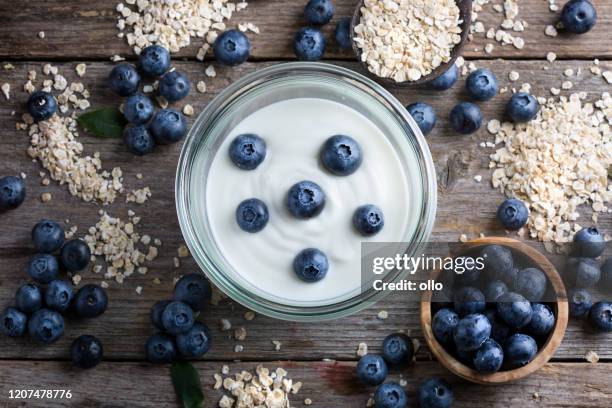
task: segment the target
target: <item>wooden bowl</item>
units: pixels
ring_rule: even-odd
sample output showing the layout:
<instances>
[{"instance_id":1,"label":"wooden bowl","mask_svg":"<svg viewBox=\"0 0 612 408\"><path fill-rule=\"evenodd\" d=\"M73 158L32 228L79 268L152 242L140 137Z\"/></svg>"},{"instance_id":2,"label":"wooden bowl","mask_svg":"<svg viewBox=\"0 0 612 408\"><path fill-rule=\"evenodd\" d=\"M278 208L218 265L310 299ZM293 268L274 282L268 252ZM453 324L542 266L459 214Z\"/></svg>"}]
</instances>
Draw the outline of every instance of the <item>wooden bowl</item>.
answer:
<instances>
[{"instance_id":1,"label":"wooden bowl","mask_svg":"<svg viewBox=\"0 0 612 408\"><path fill-rule=\"evenodd\" d=\"M418 80L412 81L397 82L392 79L379 77L369 71L368 66L361 59L361 50L357 45L353 39L352 44L353 50L359 62L360 62L368 76L384 86L395 87L409 87L424 84L434 79L444 73L456 60L461 54L462 49L467 41L471 23L472 0L456 0L460 11L460 18L462 22L460 26L462 30L461 35L461 41L455 46L451 52L451 59L447 62L439 66L427 75L422 77ZM361 9L364 4L364 0L360 0L354 12L351 23L350 31L352 35L351 38L354 39L355 35L354 29L358 25L361 18Z\"/></svg>"},{"instance_id":2,"label":"wooden bowl","mask_svg":"<svg viewBox=\"0 0 612 408\"><path fill-rule=\"evenodd\" d=\"M466 247L470 249L492 244L496 244L507 247L515 252L519 252L534 265L538 266L546 275L557 300L553 307L553 311L556 317L555 327L542 348L538 350L536 357L528 364L522 367L507 371L501 371L491 374L481 374L460 362L445 349L435 338L431 326L432 321L431 306L432 291L424 292L421 303L421 324L425 339L430 349L439 362L456 375L471 382L487 385L501 384L518 380L531 374L541 368L553 355L560 344L565 333L568 321L568 305L565 287L559 274L556 269L545 256L533 248L519 241L507 238L488 237L479 239L466 243ZM435 271L433 278L437 277L440 271Z\"/></svg>"}]
</instances>

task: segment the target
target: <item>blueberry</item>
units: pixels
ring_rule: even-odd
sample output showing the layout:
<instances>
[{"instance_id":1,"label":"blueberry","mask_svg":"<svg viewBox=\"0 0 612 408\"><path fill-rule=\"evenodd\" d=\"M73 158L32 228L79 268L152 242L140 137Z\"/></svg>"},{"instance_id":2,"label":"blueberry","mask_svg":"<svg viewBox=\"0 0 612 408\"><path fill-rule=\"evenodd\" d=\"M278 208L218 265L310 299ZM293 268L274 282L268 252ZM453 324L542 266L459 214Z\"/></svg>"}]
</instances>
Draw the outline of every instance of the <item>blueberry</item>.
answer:
<instances>
[{"instance_id":1,"label":"blueberry","mask_svg":"<svg viewBox=\"0 0 612 408\"><path fill-rule=\"evenodd\" d=\"M477 69L469 75L466 81L466 89L468 93L474 100L481 101L487 101L494 97L498 92L498 85L497 78L490 69Z\"/></svg>"},{"instance_id":2,"label":"blueberry","mask_svg":"<svg viewBox=\"0 0 612 408\"><path fill-rule=\"evenodd\" d=\"M586 315L590 310L593 304L592 297L588 291L584 289L574 289L568 292L569 312L570 316L575 317L582 317Z\"/></svg>"},{"instance_id":3,"label":"blueberry","mask_svg":"<svg viewBox=\"0 0 612 408\"><path fill-rule=\"evenodd\" d=\"M481 291L474 287L462 287L456 291L453 297L455 311L462 317L471 314L484 312L486 307L485 296Z\"/></svg>"},{"instance_id":4,"label":"blueberry","mask_svg":"<svg viewBox=\"0 0 612 408\"><path fill-rule=\"evenodd\" d=\"M183 73L175 70L166 73L159 79L159 94L166 99L170 103L178 101L184 98L189 94L190 88L190 83L188 77Z\"/></svg>"},{"instance_id":5,"label":"blueberry","mask_svg":"<svg viewBox=\"0 0 612 408\"><path fill-rule=\"evenodd\" d=\"M530 333L535 336L546 336L553 330L555 323L555 317L553 313L549 307L545 305L538 303L534 303L532 306L532 315L531 320L527 328Z\"/></svg>"},{"instance_id":6,"label":"blueberry","mask_svg":"<svg viewBox=\"0 0 612 408\"><path fill-rule=\"evenodd\" d=\"M161 330L165 330L163 326L162 320L162 316L163 312L167 305L168 305L173 301L167 300L163 300L155 303L152 308L150 314L150 319L155 328Z\"/></svg>"},{"instance_id":7,"label":"blueberry","mask_svg":"<svg viewBox=\"0 0 612 408\"><path fill-rule=\"evenodd\" d=\"M573 253L575 256L579 256L591 258L595 258L601 255L605 249L606 243L604 236L596 227L592 226L590 227L586 227L577 232L574 236L573 241Z\"/></svg>"},{"instance_id":8,"label":"blueberry","mask_svg":"<svg viewBox=\"0 0 612 408\"><path fill-rule=\"evenodd\" d=\"M501 344L503 344L508 337L510 332L510 328L497 317L496 309L486 309L485 314L491 325L491 333L490 338L491 338Z\"/></svg>"},{"instance_id":9,"label":"blueberry","mask_svg":"<svg viewBox=\"0 0 612 408\"><path fill-rule=\"evenodd\" d=\"M101 342L97 337L89 335L82 335L74 340L71 345L70 352L73 365L78 368L87 369L93 368L99 364L103 357L103 347Z\"/></svg>"},{"instance_id":10,"label":"blueberry","mask_svg":"<svg viewBox=\"0 0 612 408\"><path fill-rule=\"evenodd\" d=\"M570 0L565 5L562 11L560 20L565 30L572 33L579 34L586 33L594 27L597 21L597 16L596 9L590 1L584 0Z\"/></svg>"},{"instance_id":11,"label":"blueberry","mask_svg":"<svg viewBox=\"0 0 612 408\"><path fill-rule=\"evenodd\" d=\"M65 237L65 233L62 227L56 222L51 220L43 219L36 224L32 230L31 237L32 235L32 240L37 251L41 253L51 253L61 248L64 242Z\"/></svg>"},{"instance_id":12,"label":"blueberry","mask_svg":"<svg viewBox=\"0 0 612 408\"><path fill-rule=\"evenodd\" d=\"M381 209L375 205L367 204L368 205L363 205L357 208L353 214L352 221L354 227L362 236L371 236L376 234L381 231L384 225L384 217Z\"/></svg>"},{"instance_id":13,"label":"blueberry","mask_svg":"<svg viewBox=\"0 0 612 408\"><path fill-rule=\"evenodd\" d=\"M39 287L33 284L23 284L17 291L15 297L15 302L17 309L26 314L30 314L38 310L42 307L43 301L43 296L42 292Z\"/></svg>"},{"instance_id":14,"label":"blueberry","mask_svg":"<svg viewBox=\"0 0 612 408\"><path fill-rule=\"evenodd\" d=\"M434 127L436 123L436 114L433 108L429 105L425 103L421 102L417 102L407 106L408 111L417 124L423 134L423 135L427 135L431 132Z\"/></svg>"},{"instance_id":15,"label":"blueberry","mask_svg":"<svg viewBox=\"0 0 612 408\"><path fill-rule=\"evenodd\" d=\"M66 269L71 272L77 272L83 270L89 263L91 259L91 252L88 245L82 239L73 239L65 243L61 251L61 262Z\"/></svg>"},{"instance_id":16,"label":"blueberry","mask_svg":"<svg viewBox=\"0 0 612 408\"><path fill-rule=\"evenodd\" d=\"M455 286L475 286L478 282L480 278L481 274L481 270L473 264L471 265L469 264L465 266L465 270L461 273L457 273L455 270L451 270L451 272L455 278Z\"/></svg>"},{"instance_id":17,"label":"blueberry","mask_svg":"<svg viewBox=\"0 0 612 408\"><path fill-rule=\"evenodd\" d=\"M320 60L324 55L326 47L326 39L319 29L308 27L300 29L296 34L294 39L293 50L299 60L312 61Z\"/></svg>"},{"instance_id":18,"label":"blueberry","mask_svg":"<svg viewBox=\"0 0 612 408\"><path fill-rule=\"evenodd\" d=\"M589 314L588 319L591 326L595 331L602 332L608 332L612 331L612 303L608 302L597 302L591 307Z\"/></svg>"},{"instance_id":19,"label":"blueberry","mask_svg":"<svg viewBox=\"0 0 612 408\"><path fill-rule=\"evenodd\" d=\"M85 318L93 318L99 316L105 312L108 306L108 297L104 289L97 285L93 284L88 284L78 290L74 298L74 308L77 316Z\"/></svg>"},{"instance_id":20,"label":"blueberry","mask_svg":"<svg viewBox=\"0 0 612 408\"><path fill-rule=\"evenodd\" d=\"M336 25L335 32L335 38L338 45L341 49L347 50L352 48L351 22L351 18L345 17L339 20Z\"/></svg>"},{"instance_id":21,"label":"blueberry","mask_svg":"<svg viewBox=\"0 0 612 408\"><path fill-rule=\"evenodd\" d=\"M127 97L137 92L141 79L139 74L134 66L125 62L114 67L109 76L110 87L114 92L120 96Z\"/></svg>"},{"instance_id":22,"label":"blueberry","mask_svg":"<svg viewBox=\"0 0 612 408\"><path fill-rule=\"evenodd\" d=\"M529 211L525 204L520 200L514 198L505 200L498 208L497 217L504 228L511 231L516 231L522 228L527 222L529 215Z\"/></svg>"},{"instance_id":23,"label":"blueberry","mask_svg":"<svg viewBox=\"0 0 612 408\"><path fill-rule=\"evenodd\" d=\"M459 321L453 333L453 338L457 348L466 351L473 351L477 349L489 338L491 331L491 325L486 316L479 314L470 314L460 320Z\"/></svg>"},{"instance_id":24,"label":"blueberry","mask_svg":"<svg viewBox=\"0 0 612 408\"><path fill-rule=\"evenodd\" d=\"M310 181L302 181L293 185L290 189L287 196L287 207L289 211L294 217L305 219L315 217L321 213L325 205L325 194L319 185Z\"/></svg>"},{"instance_id":25,"label":"blueberry","mask_svg":"<svg viewBox=\"0 0 612 408\"><path fill-rule=\"evenodd\" d=\"M504 358L507 365L511 368L516 368L527 365L536 356L538 349L536 342L532 337L524 334L515 334L508 338L508 339L504 345Z\"/></svg>"},{"instance_id":26,"label":"blueberry","mask_svg":"<svg viewBox=\"0 0 612 408\"><path fill-rule=\"evenodd\" d=\"M360 358L356 368L357 376L360 380L360 381L369 386L374 386L383 383L387 376L388 372L388 367L384 360L380 355L371 354L367 354Z\"/></svg>"},{"instance_id":27,"label":"blueberry","mask_svg":"<svg viewBox=\"0 0 612 408\"><path fill-rule=\"evenodd\" d=\"M541 301L546 291L547 283L546 275L539 269L535 268L526 268L519 271L513 286L514 291L524 296L528 301L535 302Z\"/></svg>"},{"instance_id":28,"label":"blueberry","mask_svg":"<svg viewBox=\"0 0 612 408\"><path fill-rule=\"evenodd\" d=\"M454 399L454 395L450 385L444 380L436 378L431 378L422 383L419 389L419 398L420 408L449 408L452 406Z\"/></svg>"},{"instance_id":29,"label":"blueberry","mask_svg":"<svg viewBox=\"0 0 612 408\"><path fill-rule=\"evenodd\" d=\"M211 285L202 273L192 273L183 276L177 282L174 289L174 300L183 302L190 306L193 311L202 311L210 301L212 294Z\"/></svg>"},{"instance_id":30,"label":"blueberry","mask_svg":"<svg viewBox=\"0 0 612 408\"><path fill-rule=\"evenodd\" d=\"M444 73L427 83L428 87L434 90L441 91L449 89L457 82L459 70L456 64L452 64Z\"/></svg>"},{"instance_id":31,"label":"blueberry","mask_svg":"<svg viewBox=\"0 0 612 408\"><path fill-rule=\"evenodd\" d=\"M389 365L394 365L396 366L408 364L412 362L415 354L415 350L413 344L412 339L408 336L402 333L394 333L385 337L382 344L382 356Z\"/></svg>"},{"instance_id":32,"label":"blueberry","mask_svg":"<svg viewBox=\"0 0 612 408\"><path fill-rule=\"evenodd\" d=\"M498 342L492 339L488 339L476 352L473 362L474 369L482 374L491 374L499 371L503 363L504 355L502 348L498 343Z\"/></svg>"},{"instance_id":33,"label":"blueberry","mask_svg":"<svg viewBox=\"0 0 612 408\"><path fill-rule=\"evenodd\" d=\"M36 283L46 284L57 278L59 274L59 266L55 256L48 254L35 254L30 260L27 269L29 275Z\"/></svg>"},{"instance_id":34,"label":"blueberry","mask_svg":"<svg viewBox=\"0 0 612 408\"><path fill-rule=\"evenodd\" d=\"M602 264L600 269L601 273L600 280L602 287L609 291L612 291L612 258L608 258Z\"/></svg>"},{"instance_id":35,"label":"blueberry","mask_svg":"<svg viewBox=\"0 0 612 408\"><path fill-rule=\"evenodd\" d=\"M511 328L519 329L526 326L530 323L532 315L532 308L530 302L521 295L513 292L509 292L498 299L497 308L497 315Z\"/></svg>"},{"instance_id":36,"label":"blueberry","mask_svg":"<svg viewBox=\"0 0 612 408\"><path fill-rule=\"evenodd\" d=\"M329 267L327 256L320 250L313 248L308 248L301 251L295 258L293 262L293 267L294 271L299 278L306 282L316 282L322 280L327 274Z\"/></svg>"},{"instance_id":37,"label":"blueberry","mask_svg":"<svg viewBox=\"0 0 612 408\"><path fill-rule=\"evenodd\" d=\"M6 176L1 178L0 179L0 212L7 210L17 209L23 202L26 195L26 189L24 181L20 178L12 176Z\"/></svg>"},{"instance_id":38,"label":"blueberry","mask_svg":"<svg viewBox=\"0 0 612 408\"><path fill-rule=\"evenodd\" d=\"M40 342L48 344L57 341L64 333L64 320L58 312L47 309L40 309L31 316L28 323L28 330L30 337L31 337Z\"/></svg>"},{"instance_id":39,"label":"blueberry","mask_svg":"<svg viewBox=\"0 0 612 408\"><path fill-rule=\"evenodd\" d=\"M176 357L177 352L174 338L166 334L158 333L149 337L146 343L146 347L145 348L147 360L152 363L171 363Z\"/></svg>"},{"instance_id":40,"label":"blueberry","mask_svg":"<svg viewBox=\"0 0 612 408\"><path fill-rule=\"evenodd\" d=\"M457 360L463 364L469 367L473 367L473 362L476 351L475 350L471 351L463 350L455 348L455 355Z\"/></svg>"},{"instance_id":41,"label":"blueberry","mask_svg":"<svg viewBox=\"0 0 612 408\"><path fill-rule=\"evenodd\" d=\"M459 321L459 317L456 312L447 308L439 310L434 316L432 322L432 330L435 337L441 344L446 345L452 344L453 338L453 333Z\"/></svg>"},{"instance_id":42,"label":"blueberry","mask_svg":"<svg viewBox=\"0 0 612 408\"><path fill-rule=\"evenodd\" d=\"M183 114L173 109L162 109L155 114L149 126L149 130L157 143L162 144L170 144L178 142L185 136L187 129L187 122Z\"/></svg>"},{"instance_id":43,"label":"blueberry","mask_svg":"<svg viewBox=\"0 0 612 408\"><path fill-rule=\"evenodd\" d=\"M0 313L0 332L10 337L20 337L24 335L26 329L27 323L27 316L20 311L12 307L8 307Z\"/></svg>"},{"instance_id":44,"label":"blueberry","mask_svg":"<svg viewBox=\"0 0 612 408\"><path fill-rule=\"evenodd\" d=\"M483 269L489 280L502 280L508 283L507 276L514 270L514 264L512 254L508 248L498 245L487 245L480 253L480 257L483 258L484 267Z\"/></svg>"},{"instance_id":45,"label":"blueberry","mask_svg":"<svg viewBox=\"0 0 612 408\"><path fill-rule=\"evenodd\" d=\"M135 125L142 125L147 123L152 118L155 109L153 103L149 97L141 94L134 94L126 99L124 103L123 115L128 122Z\"/></svg>"},{"instance_id":46,"label":"blueberry","mask_svg":"<svg viewBox=\"0 0 612 408\"><path fill-rule=\"evenodd\" d=\"M361 148L357 141L348 136L342 135L335 135L326 140L321 149L320 154L321 161L325 168L332 173L339 176L346 176L354 173L360 166L363 160L363 156Z\"/></svg>"},{"instance_id":47,"label":"blueberry","mask_svg":"<svg viewBox=\"0 0 612 408\"><path fill-rule=\"evenodd\" d=\"M267 224L269 220L269 214L267 206L264 202L256 198L253 198L242 201L237 208L235 214L236 221L239 227L244 231L254 233L261 231Z\"/></svg>"},{"instance_id":48,"label":"blueberry","mask_svg":"<svg viewBox=\"0 0 612 408\"><path fill-rule=\"evenodd\" d=\"M329 23L333 17L335 9L332 0L309 0L306 6L305 5L304 13L306 20L309 24L319 25L323 25Z\"/></svg>"},{"instance_id":49,"label":"blueberry","mask_svg":"<svg viewBox=\"0 0 612 408\"><path fill-rule=\"evenodd\" d=\"M495 302L503 295L508 292L508 286L503 282L498 280L488 283L484 291L485 299L488 302Z\"/></svg>"},{"instance_id":50,"label":"blueberry","mask_svg":"<svg viewBox=\"0 0 612 408\"><path fill-rule=\"evenodd\" d=\"M195 322L192 328L185 333L177 335L176 340L176 344L180 355L187 358L193 358L202 356L210 349L210 334L207 326L199 322Z\"/></svg>"},{"instance_id":51,"label":"blueberry","mask_svg":"<svg viewBox=\"0 0 612 408\"><path fill-rule=\"evenodd\" d=\"M391 382L380 385L377 389L374 395L375 407L378 408L406 408L408 402L405 390L398 384L394 382Z\"/></svg>"},{"instance_id":52,"label":"blueberry","mask_svg":"<svg viewBox=\"0 0 612 408\"><path fill-rule=\"evenodd\" d=\"M174 301L167 305L162 314L162 324L166 331L174 335L185 333L191 329L194 323L194 319L193 310L185 302Z\"/></svg>"},{"instance_id":53,"label":"blueberry","mask_svg":"<svg viewBox=\"0 0 612 408\"><path fill-rule=\"evenodd\" d=\"M153 78L161 77L170 68L171 58L170 54L166 48L158 45L152 45L142 49L139 58L139 68L144 75Z\"/></svg>"},{"instance_id":54,"label":"blueberry","mask_svg":"<svg viewBox=\"0 0 612 408\"><path fill-rule=\"evenodd\" d=\"M506 112L512 121L516 123L527 122L535 118L541 108L537 100L534 96L524 92L518 92L513 94L506 107Z\"/></svg>"},{"instance_id":55,"label":"blueberry","mask_svg":"<svg viewBox=\"0 0 612 408\"><path fill-rule=\"evenodd\" d=\"M453 129L462 134L468 134L473 133L481 127L483 119L482 112L478 106L469 102L461 102L452 109L450 113L450 122Z\"/></svg>"},{"instance_id":56,"label":"blueberry","mask_svg":"<svg viewBox=\"0 0 612 408\"><path fill-rule=\"evenodd\" d=\"M124 130L123 135L124 139L124 143L131 153L138 156L143 156L152 152L153 152L155 145L155 141L147 127L140 125L142 126L127 126Z\"/></svg>"},{"instance_id":57,"label":"blueberry","mask_svg":"<svg viewBox=\"0 0 612 408\"><path fill-rule=\"evenodd\" d=\"M56 99L51 93L43 91L37 91L30 96L27 102L27 108L28 112L36 122L46 120L53 116L56 112L58 107Z\"/></svg>"},{"instance_id":58,"label":"blueberry","mask_svg":"<svg viewBox=\"0 0 612 408\"><path fill-rule=\"evenodd\" d=\"M588 258L569 258L566 273L566 278L570 286L570 287L581 288L590 288L595 286L599 282L601 275L601 271L598 263L594 259Z\"/></svg>"},{"instance_id":59,"label":"blueberry","mask_svg":"<svg viewBox=\"0 0 612 408\"><path fill-rule=\"evenodd\" d=\"M48 308L61 312L67 311L70 306L74 296L73 290L71 284L67 281L59 280L55 280L50 282L45 292L45 303Z\"/></svg>"},{"instance_id":60,"label":"blueberry","mask_svg":"<svg viewBox=\"0 0 612 408\"><path fill-rule=\"evenodd\" d=\"M228 30L219 35L215 41L213 48L218 62L227 66L235 66L244 63L249 57L251 50L251 44L247 36L243 33L237 30Z\"/></svg>"},{"instance_id":61,"label":"blueberry","mask_svg":"<svg viewBox=\"0 0 612 408\"><path fill-rule=\"evenodd\" d=\"M238 167L244 170L255 170L264 160L267 153L267 147L265 141L257 135L253 134L241 134L234 138L229 147L229 156L233 163Z\"/></svg>"}]
</instances>

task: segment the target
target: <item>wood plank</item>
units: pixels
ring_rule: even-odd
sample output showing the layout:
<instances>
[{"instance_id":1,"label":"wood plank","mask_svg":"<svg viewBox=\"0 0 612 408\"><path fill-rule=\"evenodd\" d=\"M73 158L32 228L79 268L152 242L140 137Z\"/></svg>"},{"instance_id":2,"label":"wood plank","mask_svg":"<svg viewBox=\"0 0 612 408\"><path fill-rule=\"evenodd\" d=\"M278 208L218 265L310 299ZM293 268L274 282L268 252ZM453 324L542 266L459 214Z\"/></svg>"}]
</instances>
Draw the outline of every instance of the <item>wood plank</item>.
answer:
<instances>
[{"instance_id":1,"label":"wood plank","mask_svg":"<svg viewBox=\"0 0 612 408\"><path fill-rule=\"evenodd\" d=\"M3 2L0 6L0 13L3 23L0 27L0 58L12 58L29 59L35 58L82 59L106 59L115 54L130 56L131 52L124 40L117 38L116 22L118 13L114 10L118 0L91 2L77 0L31 0L16 7L10 2ZM540 0L521 0L519 18L527 21L528 27L520 35L525 40L526 46L521 50L509 45L503 46L485 38L484 33L475 35L475 40L466 47L465 57L478 58L488 57L537 58L543 59L548 51L554 51L562 58L609 58L612 54L612 37L606 31L612 22L612 3L606 0L592 0L598 9L599 20L595 30L582 36L567 36L549 37L544 34L545 27L556 23L560 12L554 13L548 10L548 3ZM304 24L303 15L304 1L267 0L250 2L248 9L236 15L230 25L234 26L240 22L252 22L261 28L261 35L251 35L254 59L270 59L293 58L292 41L295 31ZM479 17L487 30L491 27L499 29L504 16L492 9L497 1L485 6ZM333 23L324 28L330 43L326 58L353 58L351 52L340 52L333 40ZM356 0L336 0L336 19L352 15ZM180 52L179 56L193 58L202 42L195 38L191 45ZM485 54L483 50L486 43L495 43L495 48L491 54ZM45 40L38 39L39 31L45 31Z\"/></svg>"},{"instance_id":2,"label":"wood plank","mask_svg":"<svg viewBox=\"0 0 612 408\"><path fill-rule=\"evenodd\" d=\"M172 260L182 239L174 211L174 173L180 145L165 147L144 158L135 158L126 153L120 141L81 136L87 152L100 151L105 168L122 166L127 189L150 185L154 195L144 206L126 205L120 200L107 208L114 215L124 217L129 207L144 217L138 231L159 237L163 242L158 259L153 262L148 276L131 276L123 285L113 284L109 290L111 301L110 310L99 319L90 321L69 320L67 335L55 345L42 347L24 339L17 340L0 337L0 358L9 359L25 358L38 359L67 358L69 342L80 334L90 333L100 336L106 346L108 357L114 359L142 359L145 339L152 331L148 321L149 310L154 302L171 296L173 277L197 269L192 259L183 260L180 269L174 269ZM214 345L206 360L270 360L277 359L318 360L323 358L354 359L357 344L364 341L376 352L386 334L400 329L410 331L419 339L418 305L409 303L398 294L359 314L331 323L305 324L283 323L284 330L278 330L278 322L264 317L248 322L243 319L245 308L227 301L205 313L202 319L213 328ZM68 195L65 187L54 184L42 188L37 175L41 168L25 156L28 139L24 132L15 132L11 110L21 112L26 96L21 89L27 70L40 67L41 63L16 63L13 71L0 71L0 82L9 81L13 86L11 101L0 98L0 122L3 132L0 142L0 174L26 172L29 197L20 209L2 215L2 229L0 233L0 307L10 304L17 287L26 280L25 265L33 250L29 240L30 229L40 218L67 219L79 226L81 233L97 220L98 205L84 203ZM488 151L477 146L489 137L485 129L472 136L459 136L450 131L446 117L454 102L464 98L460 83L452 91L439 94L423 90L393 91L404 104L422 100L432 103L440 116L438 125L428 139L438 171L440 184L439 210L433 238L438 241L456 241L462 232L476 238L481 231L487 235L505 234L494 220L494 213L503 196L489 186ZM530 81L536 94L548 95L548 88L561 84L563 69L570 67L584 71L573 88L587 91L591 97L612 87L588 72L589 63L577 61L557 62L544 71L541 62L515 61L476 61L478 66L493 68L504 86L512 69L521 73L521 82ZM570 325L565 339L555 357L559 359L581 359L587 351L594 350L603 358L612 359L612 335L592 335L575 322ZM267 64L247 64L237 69L219 69L217 78L209 83L209 93L202 95L194 92L186 99L200 112L212 97L230 82ZM90 63L84 82L93 93L93 108L120 103L106 87L104 79L111 67L111 63ZM232 352L236 342L216 328L220 318L229 318L235 327L246 326L248 333L242 354ZM487 118L500 117L508 95L502 95L481 106ZM178 69L186 71L193 82L204 79L201 63L177 63ZM62 64L62 72L70 79L74 79L74 63ZM602 215L600 224L606 232L612 230L612 217ZM51 203L41 204L38 198L43 191L53 192ZM376 313L386 309L391 316L385 321L377 320ZM99 282L101 278L88 272L82 282ZM274 351L271 340L282 341L280 352ZM472 178L477 174L483 175L483 183L476 183ZM140 297L134 291L138 285L145 289ZM419 358L428 359L428 352L424 347ZM136 173L144 173L144 181L136 180ZM601 68L612 69L612 63L605 62ZM162 285L154 285L153 278L161 279Z\"/></svg>"},{"instance_id":3,"label":"wood plank","mask_svg":"<svg viewBox=\"0 0 612 408\"><path fill-rule=\"evenodd\" d=\"M170 379L168 366L156 366L148 364L105 362L94 369L85 371L72 369L69 362L35 362L11 361L5 363L11 367L0 378L0 391L5 402L3 407L27 406L48 408L66 406L68 400L7 400L8 391L14 389L71 389L72 396L68 403L73 406L102 407L128 406L133 407L169 407L178 405ZM453 376L436 363L418 363L408 368L392 372L389 381L399 381L400 376L407 382L406 388L411 406L415 403L419 384L427 378L440 377L448 381L453 388L456 408L477 406L498 407L576 407L609 407L612 403L608 380L612 374L612 364L587 364L565 363L549 364L532 376L514 383L491 387L472 384ZM376 389L360 385L354 374L354 363L340 362L303 362L282 361L265 363L266 367L272 370L279 366L285 368L293 381L303 381L303 386L297 395L290 395L291 406L302 407L305 398L311 399L313 406L347 406L356 407L365 406L369 396ZM221 364L197 363L204 391L206 408L216 406L223 394L220 390L213 390L213 374L220 372ZM231 363L230 373L254 369L257 363Z\"/></svg>"}]
</instances>

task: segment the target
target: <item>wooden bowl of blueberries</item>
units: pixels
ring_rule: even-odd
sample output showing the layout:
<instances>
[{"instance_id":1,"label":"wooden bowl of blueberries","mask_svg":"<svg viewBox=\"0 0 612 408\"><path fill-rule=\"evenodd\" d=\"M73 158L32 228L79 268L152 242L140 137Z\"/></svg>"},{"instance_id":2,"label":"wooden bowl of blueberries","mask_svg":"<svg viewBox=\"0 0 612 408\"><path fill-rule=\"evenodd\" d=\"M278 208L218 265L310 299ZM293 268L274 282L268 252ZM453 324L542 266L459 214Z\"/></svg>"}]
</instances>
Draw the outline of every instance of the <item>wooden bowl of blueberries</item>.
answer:
<instances>
[{"instance_id":1,"label":"wooden bowl of blueberries","mask_svg":"<svg viewBox=\"0 0 612 408\"><path fill-rule=\"evenodd\" d=\"M568 322L568 304L564 283L554 265L539 251L515 239L486 237L465 243L453 257L469 257L476 261L460 274L455 270L436 271L432 278L444 285L443 291L424 292L421 303L421 323L425 339L434 356L452 373L469 381L481 384L500 384L514 381L527 376L539 369L551 358L562 341Z\"/></svg>"}]
</instances>

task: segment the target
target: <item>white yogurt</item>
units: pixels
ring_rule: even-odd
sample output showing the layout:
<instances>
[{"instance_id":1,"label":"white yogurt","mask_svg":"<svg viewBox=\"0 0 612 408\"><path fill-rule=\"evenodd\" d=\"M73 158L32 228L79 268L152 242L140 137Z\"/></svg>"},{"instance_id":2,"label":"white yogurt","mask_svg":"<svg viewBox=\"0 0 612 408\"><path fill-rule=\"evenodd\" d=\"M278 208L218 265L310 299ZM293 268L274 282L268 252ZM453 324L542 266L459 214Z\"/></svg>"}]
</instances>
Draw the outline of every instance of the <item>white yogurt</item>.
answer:
<instances>
[{"instance_id":1,"label":"white yogurt","mask_svg":"<svg viewBox=\"0 0 612 408\"><path fill-rule=\"evenodd\" d=\"M342 104L324 99L308 98L297 98L274 103L254 112L237 124L224 140L212 162L208 175L205 197L201 197L203 215L209 224L216 244L235 274L255 288L258 295L277 302L292 305L324 305L347 299L360 293L361 241L393 242L403 240L411 226L410 216L413 204L411 183L400 158L383 132L370 120L358 112ZM363 162L356 172L348 176L335 176L324 169L319 162L319 151L326 139L335 134L349 135L360 143L363 153ZM286 195L291 185L303 180L310 180L320 185L326 194L326 204L321 214L309 220L295 219L286 209ZM229 143L241 133L256 133L264 139L267 145L267 155L263 163L253 171L241 170L233 164L228 155ZM319 248L327 255L330 265L327 276L319 282L307 283L300 280L292 269L293 258L302 250L309 247ZM235 210L239 203L247 198L257 198L264 201L269 209L270 219L266 227L258 233L248 233L240 229L235 220ZM353 229L351 220L354 210L362 204L374 204L382 209L385 219L384 229L373 237L364 238ZM409 161L416 163L416 158L403 158Z\"/></svg>"}]
</instances>

